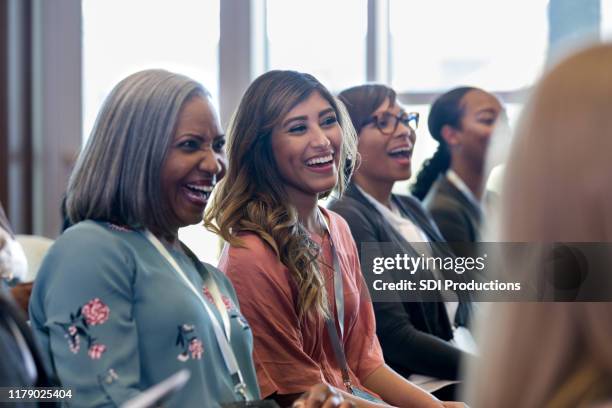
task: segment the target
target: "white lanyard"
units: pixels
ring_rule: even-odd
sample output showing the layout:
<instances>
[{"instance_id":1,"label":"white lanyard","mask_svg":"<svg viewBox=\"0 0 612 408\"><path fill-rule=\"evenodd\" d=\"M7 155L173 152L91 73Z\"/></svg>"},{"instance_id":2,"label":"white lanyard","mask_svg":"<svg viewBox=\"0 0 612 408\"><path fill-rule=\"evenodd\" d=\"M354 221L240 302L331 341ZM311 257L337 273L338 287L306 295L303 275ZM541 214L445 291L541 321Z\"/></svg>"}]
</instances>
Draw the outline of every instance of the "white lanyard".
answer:
<instances>
[{"instance_id":1,"label":"white lanyard","mask_svg":"<svg viewBox=\"0 0 612 408\"><path fill-rule=\"evenodd\" d=\"M354 388L350 380L349 369L344 350L343 342L344 336L344 303L343 278L337 253L331 235L331 231L325 218L320 209L318 209L318 214L328 235L332 254L334 271L334 289L336 308L336 316L340 330L339 336L336 328L335 321L329 318L326 319L326 326L331 342L334 353L341 370L344 385L351 394L354 394Z\"/></svg>"},{"instance_id":2,"label":"white lanyard","mask_svg":"<svg viewBox=\"0 0 612 408\"><path fill-rule=\"evenodd\" d=\"M194 284L190 281L185 273L161 242L150 231L146 230L144 234L149 241L166 260L189 288L198 298L204 307L210 318L215 336L223 357L223 359L233 381L235 394L242 396L246 400L252 400L248 394L248 390L245 384L233 350L229 342L230 334L230 328L229 317L221 298L219 290L213 277L207 272L203 278L213 298L221 316L225 327L224 331L215 315L201 293L195 288Z\"/></svg>"},{"instance_id":3,"label":"white lanyard","mask_svg":"<svg viewBox=\"0 0 612 408\"><path fill-rule=\"evenodd\" d=\"M336 316L340 329L340 339L343 340L344 336L344 301L343 278L338 258L327 221L319 208L318 210L318 214L329 237L330 246L333 260L334 276L334 289L336 308Z\"/></svg>"}]
</instances>

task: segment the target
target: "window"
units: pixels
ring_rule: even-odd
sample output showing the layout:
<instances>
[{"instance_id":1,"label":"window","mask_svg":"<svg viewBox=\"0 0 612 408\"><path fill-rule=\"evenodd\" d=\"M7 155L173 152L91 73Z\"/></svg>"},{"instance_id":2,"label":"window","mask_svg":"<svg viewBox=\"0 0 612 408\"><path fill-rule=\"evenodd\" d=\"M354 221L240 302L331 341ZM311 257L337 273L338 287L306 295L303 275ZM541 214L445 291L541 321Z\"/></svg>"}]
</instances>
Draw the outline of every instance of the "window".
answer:
<instances>
[{"instance_id":1,"label":"window","mask_svg":"<svg viewBox=\"0 0 612 408\"><path fill-rule=\"evenodd\" d=\"M154 68L161 68L185 74L204 84L216 100L218 93L218 66L217 50L219 39L219 0L179 0L171 2L155 2L147 0L83 0L83 46L84 140L89 135L98 111L104 99L117 82L130 74L143 69Z\"/></svg>"},{"instance_id":2,"label":"window","mask_svg":"<svg viewBox=\"0 0 612 408\"><path fill-rule=\"evenodd\" d=\"M390 13L392 85L398 92L433 92L444 91L460 85L472 85L495 91L514 90L531 85L541 71L546 56L548 36L547 0L521 0L507 1L473 0L458 1L450 0L390 0Z\"/></svg>"},{"instance_id":3,"label":"window","mask_svg":"<svg viewBox=\"0 0 612 408\"><path fill-rule=\"evenodd\" d=\"M332 91L338 92L350 86L365 83L366 40L367 26L367 0L314 0L306 2L299 0L267 0L267 31L269 62L268 69L292 69L312 74Z\"/></svg>"},{"instance_id":4,"label":"window","mask_svg":"<svg viewBox=\"0 0 612 408\"><path fill-rule=\"evenodd\" d=\"M83 38L84 140L89 135L99 109L104 99L116 83L131 73L148 68L161 68L187 75L202 83L211 93L216 104L218 92L218 76L219 0L178 0L171 2L155 2L147 0L83 0ZM217 264L219 239L200 225L180 229L179 236L202 260Z\"/></svg>"},{"instance_id":5,"label":"window","mask_svg":"<svg viewBox=\"0 0 612 408\"><path fill-rule=\"evenodd\" d=\"M608 41L612 40L612 0L601 0L601 31L602 39Z\"/></svg>"}]
</instances>

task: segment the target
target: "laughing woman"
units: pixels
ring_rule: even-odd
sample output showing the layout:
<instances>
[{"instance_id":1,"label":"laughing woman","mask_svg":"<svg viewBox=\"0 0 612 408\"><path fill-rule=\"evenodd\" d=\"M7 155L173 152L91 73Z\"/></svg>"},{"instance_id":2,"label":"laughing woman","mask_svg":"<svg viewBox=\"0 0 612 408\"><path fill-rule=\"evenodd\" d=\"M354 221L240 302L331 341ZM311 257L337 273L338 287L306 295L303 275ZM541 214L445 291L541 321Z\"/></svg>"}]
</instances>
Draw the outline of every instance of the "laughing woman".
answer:
<instances>
[{"instance_id":1,"label":"laughing woman","mask_svg":"<svg viewBox=\"0 0 612 408\"><path fill-rule=\"evenodd\" d=\"M410 178L412 152L416 141L417 113L407 113L398 101L394 90L384 85L368 84L346 89L339 96L346 106L358 135L359 165L343 197L328 206L347 220L354 239L363 254L362 244L368 243L369 255L386 258L405 253L414 258L424 253L443 259L452 256L452 252L424 208L414 197L392 193L394 184ZM456 386L451 383L460 379L460 362L469 356L457 346L457 339L469 333L466 328L471 307L469 299L463 299L459 302L434 302L424 297L420 303L415 292L409 299L398 297L390 302L392 293L386 293L387 301L374 303L378 334L387 362L400 374L444 398L454 398ZM397 283L405 278L405 271L390 271ZM363 268L363 275L372 278L371 269ZM436 270L422 270L433 279ZM431 377L447 381L431 382ZM454 329L461 326L460 332Z\"/></svg>"},{"instance_id":2,"label":"laughing woman","mask_svg":"<svg viewBox=\"0 0 612 408\"><path fill-rule=\"evenodd\" d=\"M118 406L182 369L190 371L190 379L182 390L164 405L177 407L216 406L259 397L252 356L252 334L238 308L235 293L229 281L215 268L201 263L178 238L178 228L200 222L211 191L225 170L224 137L207 91L200 85L187 77L159 70L135 73L119 83L105 101L88 142L79 159L70 180L67 195L67 212L73 225L54 244L44 261L36 280L30 306L32 325L49 367L53 368L63 387L72 389L71 406L83 407ZM339 403L340 395L320 386L311 395L334 406Z\"/></svg>"},{"instance_id":3,"label":"laughing woman","mask_svg":"<svg viewBox=\"0 0 612 408\"><path fill-rule=\"evenodd\" d=\"M441 402L405 380L385 365L375 331L374 313L361 275L357 251L346 222L339 216L318 206L317 201L335 189L341 194L346 182L339 169L344 167L347 157L355 155L355 135L346 113L334 97L313 76L291 71L271 71L255 80L244 95L230 127L228 140L229 168L206 218L207 225L228 241L219 265L235 286L242 311L251 323L254 336L254 357L262 396L274 398L284 405L314 384L322 381L342 391L344 396L362 407L386 406L374 394L389 404L416 407L442 407Z\"/></svg>"}]
</instances>

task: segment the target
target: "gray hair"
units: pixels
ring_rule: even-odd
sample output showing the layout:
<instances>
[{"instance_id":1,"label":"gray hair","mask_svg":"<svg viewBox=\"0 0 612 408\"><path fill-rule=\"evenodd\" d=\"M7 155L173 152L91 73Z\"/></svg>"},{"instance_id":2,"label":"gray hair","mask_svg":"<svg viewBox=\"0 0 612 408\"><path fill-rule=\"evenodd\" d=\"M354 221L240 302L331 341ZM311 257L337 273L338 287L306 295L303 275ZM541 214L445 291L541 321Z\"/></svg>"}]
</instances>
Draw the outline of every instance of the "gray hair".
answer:
<instances>
[{"instance_id":1,"label":"gray hair","mask_svg":"<svg viewBox=\"0 0 612 408\"><path fill-rule=\"evenodd\" d=\"M104 102L87 143L79 157L69 181L66 202L67 215L73 224L86 219L103 220L138 228L143 227L169 232L167 223L169 210L168 205L161 197L161 169L172 140L180 110L185 103L194 96L210 97L208 91L200 84L185 76L162 70L145 70L128 76L116 85Z\"/></svg>"}]
</instances>

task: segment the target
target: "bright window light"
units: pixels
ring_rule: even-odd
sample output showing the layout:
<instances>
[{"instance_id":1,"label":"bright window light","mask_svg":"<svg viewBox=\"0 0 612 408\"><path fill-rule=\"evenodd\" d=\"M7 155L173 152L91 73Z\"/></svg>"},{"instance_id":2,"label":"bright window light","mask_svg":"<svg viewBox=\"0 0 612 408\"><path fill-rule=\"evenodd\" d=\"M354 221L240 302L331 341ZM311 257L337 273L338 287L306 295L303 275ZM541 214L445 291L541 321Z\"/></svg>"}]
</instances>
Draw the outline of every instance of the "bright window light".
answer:
<instances>
[{"instance_id":1,"label":"bright window light","mask_svg":"<svg viewBox=\"0 0 612 408\"><path fill-rule=\"evenodd\" d=\"M300 0L267 0L267 28L269 60L269 69L291 69L312 74L327 87L336 93L348 87L363 84L366 78L365 67L367 20L367 0L311 0L307 2Z\"/></svg>"},{"instance_id":2,"label":"bright window light","mask_svg":"<svg viewBox=\"0 0 612 408\"><path fill-rule=\"evenodd\" d=\"M489 90L503 91L520 89L531 85L541 72L546 58L548 29L547 8L548 0L524 0L502 1L480 0L390 0L390 25L392 40L392 85L398 92L429 92L444 91L460 85L474 85Z\"/></svg>"},{"instance_id":3,"label":"bright window light","mask_svg":"<svg viewBox=\"0 0 612 408\"><path fill-rule=\"evenodd\" d=\"M211 92L216 102L218 91L218 62L217 51L219 39L219 0L176 0L171 2L146 0L83 0L83 52L84 140L88 137L99 109L104 99L116 83L130 74L144 69L161 68L187 75L202 83Z\"/></svg>"}]
</instances>

